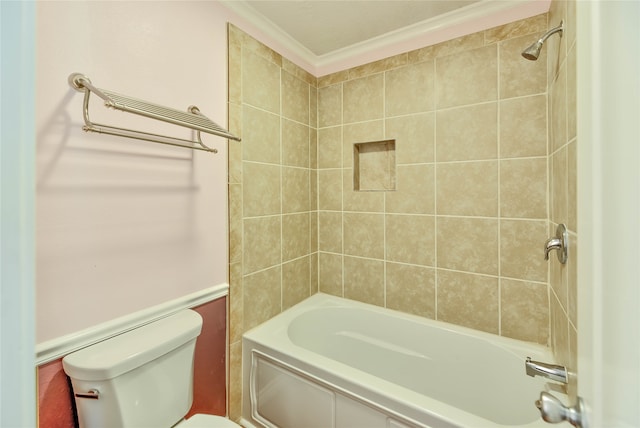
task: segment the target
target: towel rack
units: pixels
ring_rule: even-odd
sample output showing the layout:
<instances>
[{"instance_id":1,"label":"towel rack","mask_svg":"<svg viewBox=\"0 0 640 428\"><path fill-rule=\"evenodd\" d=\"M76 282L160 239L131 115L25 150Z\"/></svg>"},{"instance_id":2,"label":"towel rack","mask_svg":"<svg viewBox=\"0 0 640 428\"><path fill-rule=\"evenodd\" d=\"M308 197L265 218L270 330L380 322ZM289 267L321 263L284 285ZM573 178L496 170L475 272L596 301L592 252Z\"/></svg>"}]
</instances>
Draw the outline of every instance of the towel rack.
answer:
<instances>
[{"instance_id":1,"label":"towel rack","mask_svg":"<svg viewBox=\"0 0 640 428\"><path fill-rule=\"evenodd\" d=\"M187 112L161 106L103 89L96 88L86 76L80 73L72 73L68 78L68 83L75 89L85 94L83 105L84 131L124 137L217 153L217 149L206 146L202 141L200 133L204 132L229 139L240 141L240 139L204 116L196 106L189 106ZM195 130L195 138L190 140L145 132L91 122L89 115L89 100L91 91L103 100L106 107L128 112Z\"/></svg>"}]
</instances>

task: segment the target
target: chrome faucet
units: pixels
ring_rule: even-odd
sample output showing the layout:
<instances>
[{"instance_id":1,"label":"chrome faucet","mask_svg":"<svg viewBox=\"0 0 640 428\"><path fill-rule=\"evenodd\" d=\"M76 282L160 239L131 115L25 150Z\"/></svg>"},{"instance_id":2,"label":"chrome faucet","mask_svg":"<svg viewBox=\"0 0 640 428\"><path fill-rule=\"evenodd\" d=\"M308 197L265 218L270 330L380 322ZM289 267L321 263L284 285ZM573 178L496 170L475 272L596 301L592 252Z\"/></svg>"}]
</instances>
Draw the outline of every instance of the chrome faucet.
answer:
<instances>
[{"instance_id":1,"label":"chrome faucet","mask_svg":"<svg viewBox=\"0 0 640 428\"><path fill-rule=\"evenodd\" d=\"M533 377L536 376L542 376L552 380L567 384L568 382L566 367L558 365L545 363L534 361L528 356L525 363L526 374Z\"/></svg>"}]
</instances>

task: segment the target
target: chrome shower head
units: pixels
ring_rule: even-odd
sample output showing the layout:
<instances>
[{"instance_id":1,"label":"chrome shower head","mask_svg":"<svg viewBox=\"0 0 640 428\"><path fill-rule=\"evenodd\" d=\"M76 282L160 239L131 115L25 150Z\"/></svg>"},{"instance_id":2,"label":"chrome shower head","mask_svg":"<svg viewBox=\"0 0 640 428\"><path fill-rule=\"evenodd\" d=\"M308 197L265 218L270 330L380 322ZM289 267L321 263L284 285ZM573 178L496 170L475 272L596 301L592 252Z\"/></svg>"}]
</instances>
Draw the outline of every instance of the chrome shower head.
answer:
<instances>
[{"instance_id":1,"label":"chrome shower head","mask_svg":"<svg viewBox=\"0 0 640 428\"><path fill-rule=\"evenodd\" d=\"M552 35L559 32L561 36L564 29L562 20L558 26L550 30L534 43L528 47L522 52L522 56L526 59L534 61L538 59L539 56L544 43L548 37L549 38Z\"/></svg>"},{"instance_id":2,"label":"chrome shower head","mask_svg":"<svg viewBox=\"0 0 640 428\"><path fill-rule=\"evenodd\" d=\"M537 60L540 54L543 44L543 40L542 42L541 39L531 45L526 49L522 52L522 56L526 59L533 61Z\"/></svg>"}]
</instances>

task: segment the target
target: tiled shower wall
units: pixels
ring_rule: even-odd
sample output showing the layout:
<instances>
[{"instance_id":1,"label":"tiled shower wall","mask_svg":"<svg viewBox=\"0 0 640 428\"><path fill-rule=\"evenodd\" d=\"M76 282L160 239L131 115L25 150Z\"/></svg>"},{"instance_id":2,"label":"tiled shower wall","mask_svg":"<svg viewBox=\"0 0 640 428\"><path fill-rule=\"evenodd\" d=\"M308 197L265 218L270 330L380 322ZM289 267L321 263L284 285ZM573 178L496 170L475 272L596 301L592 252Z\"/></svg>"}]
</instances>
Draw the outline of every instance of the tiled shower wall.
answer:
<instances>
[{"instance_id":1,"label":"tiled shower wall","mask_svg":"<svg viewBox=\"0 0 640 428\"><path fill-rule=\"evenodd\" d=\"M229 143L230 325L230 362L229 415L236 420L240 416L241 390L241 335L249 329L265 321L317 291L317 254L316 171L316 147L317 97L316 78L230 24L229 27L229 129L242 138L242 143Z\"/></svg>"},{"instance_id":2,"label":"tiled shower wall","mask_svg":"<svg viewBox=\"0 0 640 428\"><path fill-rule=\"evenodd\" d=\"M542 246L548 235L547 176L547 72L545 52L536 62L524 60L519 53L547 29L546 14L400 55L318 79L318 169L319 287L320 291L510 337L546 344L549 332L548 263L543 260ZM354 159L353 144L395 139L395 191L354 191Z\"/></svg>"},{"instance_id":3,"label":"tiled shower wall","mask_svg":"<svg viewBox=\"0 0 640 428\"><path fill-rule=\"evenodd\" d=\"M546 94L570 90L571 85L556 86L568 81L545 53L558 54L548 42L538 62L525 61L519 53L548 29L557 10L567 11L566 2L556 2L549 13L316 79L232 25L229 32L229 127L244 139L241 144L229 143L230 250L230 417L240 417L241 383L241 334L316 291L333 294L511 337L551 345L568 356L570 331L575 334L575 309L569 288L569 270L544 261L541 247L558 221L552 212L564 196L568 208L576 189L570 173L561 172L560 162L572 163L570 143L553 148L547 142L572 140L553 137L559 119L548 114L571 115L572 106ZM389 178L396 190L354 191L354 144L392 140L378 155L394 160L395 169L377 171ZM551 338L548 287L549 265L557 277L566 279L551 294ZM386 161L360 157L360 177L371 174L362 165L388 165ZM365 156L377 156L372 149Z\"/></svg>"},{"instance_id":4,"label":"tiled shower wall","mask_svg":"<svg viewBox=\"0 0 640 428\"><path fill-rule=\"evenodd\" d=\"M548 77L549 143L550 208L549 235L554 235L558 224L565 223L569 231L569 255L567 264L562 265L554 258L550 266L550 290L551 346L559 363L566 365L571 372L575 372L577 365L577 250L578 243L577 222L577 183L576 174L577 164L576 89L576 1L553 1L549 13L549 27L556 27L563 19L565 28L561 38L555 37L548 40ZM569 392L574 399L576 395L576 383L572 376Z\"/></svg>"}]
</instances>

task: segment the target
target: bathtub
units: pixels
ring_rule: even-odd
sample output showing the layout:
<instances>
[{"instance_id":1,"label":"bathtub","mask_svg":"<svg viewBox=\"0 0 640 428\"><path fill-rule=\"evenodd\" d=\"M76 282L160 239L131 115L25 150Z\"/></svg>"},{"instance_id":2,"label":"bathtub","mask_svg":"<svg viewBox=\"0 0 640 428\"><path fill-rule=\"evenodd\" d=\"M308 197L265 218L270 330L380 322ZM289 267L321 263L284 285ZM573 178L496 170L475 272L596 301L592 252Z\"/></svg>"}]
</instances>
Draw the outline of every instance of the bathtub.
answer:
<instances>
[{"instance_id":1,"label":"bathtub","mask_svg":"<svg viewBox=\"0 0 640 428\"><path fill-rule=\"evenodd\" d=\"M524 361L528 355L538 361L553 362L548 348L323 294L316 294L245 334L243 338L243 408L242 423L244 427L321 428L337 427L390 428L425 427L546 427L534 405L541 391L549 389L545 381L525 375Z\"/></svg>"}]
</instances>

